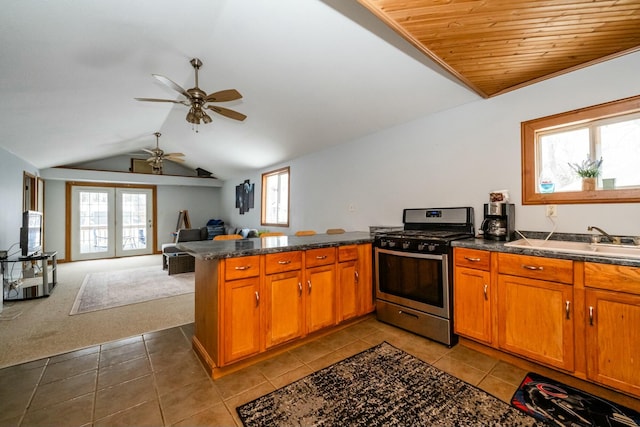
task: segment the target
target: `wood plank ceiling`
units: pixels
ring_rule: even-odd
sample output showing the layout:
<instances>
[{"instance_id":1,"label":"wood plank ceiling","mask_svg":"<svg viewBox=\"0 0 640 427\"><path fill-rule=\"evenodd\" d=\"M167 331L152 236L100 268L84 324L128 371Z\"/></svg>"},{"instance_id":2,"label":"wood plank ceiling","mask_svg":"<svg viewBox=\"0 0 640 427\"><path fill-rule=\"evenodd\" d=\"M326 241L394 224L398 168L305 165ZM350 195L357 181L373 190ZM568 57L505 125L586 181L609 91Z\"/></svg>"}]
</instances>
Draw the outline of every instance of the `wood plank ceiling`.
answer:
<instances>
[{"instance_id":1,"label":"wood plank ceiling","mask_svg":"<svg viewBox=\"0 0 640 427\"><path fill-rule=\"evenodd\" d=\"M533 83L635 51L640 50L640 0L398 0L357 0L389 26L483 97L492 97Z\"/></svg>"}]
</instances>

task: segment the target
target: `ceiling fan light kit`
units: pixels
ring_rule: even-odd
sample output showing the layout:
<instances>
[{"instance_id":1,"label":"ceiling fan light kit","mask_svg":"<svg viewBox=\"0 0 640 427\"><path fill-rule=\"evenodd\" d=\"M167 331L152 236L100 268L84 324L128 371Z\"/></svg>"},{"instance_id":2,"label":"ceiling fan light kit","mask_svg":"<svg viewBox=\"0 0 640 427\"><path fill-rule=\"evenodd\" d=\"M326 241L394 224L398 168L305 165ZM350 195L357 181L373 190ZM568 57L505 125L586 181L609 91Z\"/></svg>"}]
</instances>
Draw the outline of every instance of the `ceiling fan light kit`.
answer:
<instances>
[{"instance_id":1,"label":"ceiling fan light kit","mask_svg":"<svg viewBox=\"0 0 640 427\"><path fill-rule=\"evenodd\" d=\"M228 89L208 94L199 88L198 71L203 64L198 58L193 58L190 62L195 72L195 87L186 90L176 83L162 75L152 74L152 76L170 88L184 96L187 100L175 100L148 98L134 98L139 101L152 102L165 102L178 103L190 107L186 117L186 121L194 126L194 130L198 133L198 126L202 122L206 124L211 123L212 119L204 110L205 107L219 114L232 119L242 121L246 118L246 115L233 110L206 104L210 102L225 102L242 99L242 95L236 89Z\"/></svg>"},{"instance_id":2,"label":"ceiling fan light kit","mask_svg":"<svg viewBox=\"0 0 640 427\"><path fill-rule=\"evenodd\" d=\"M159 147L159 138L162 134L159 132L155 132L154 134L156 138L156 147L152 149L144 149L142 150L151 155L146 161L151 166L152 170L152 174L156 174L160 175L163 174L163 170L164 160L167 160L175 162L184 162L183 153L166 153L161 149Z\"/></svg>"}]
</instances>

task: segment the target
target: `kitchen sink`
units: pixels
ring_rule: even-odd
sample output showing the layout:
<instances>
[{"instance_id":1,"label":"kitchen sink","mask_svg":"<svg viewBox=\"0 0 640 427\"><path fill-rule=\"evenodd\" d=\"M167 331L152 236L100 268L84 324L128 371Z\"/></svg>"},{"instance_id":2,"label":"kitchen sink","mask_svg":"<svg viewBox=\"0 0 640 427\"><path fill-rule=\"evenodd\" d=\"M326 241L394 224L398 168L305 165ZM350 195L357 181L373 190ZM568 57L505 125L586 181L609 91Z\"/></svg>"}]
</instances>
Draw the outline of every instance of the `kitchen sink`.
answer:
<instances>
[{"instance_id":1,"label":"kitchen sink","mask_svg":"<svg viewBox=\"0 0 640 427\"><path fill-rule=\"evenodd\" d=\"M588 255L595 255L608 257L625 258L636 258L640 259L640 245L617 245L601 243L592 243L569 241L531 239L530 239L522 239L504 244L507 247L512 247L524 249L531 249L545 251L570 253Z\"/></svg>"}]
</instances>

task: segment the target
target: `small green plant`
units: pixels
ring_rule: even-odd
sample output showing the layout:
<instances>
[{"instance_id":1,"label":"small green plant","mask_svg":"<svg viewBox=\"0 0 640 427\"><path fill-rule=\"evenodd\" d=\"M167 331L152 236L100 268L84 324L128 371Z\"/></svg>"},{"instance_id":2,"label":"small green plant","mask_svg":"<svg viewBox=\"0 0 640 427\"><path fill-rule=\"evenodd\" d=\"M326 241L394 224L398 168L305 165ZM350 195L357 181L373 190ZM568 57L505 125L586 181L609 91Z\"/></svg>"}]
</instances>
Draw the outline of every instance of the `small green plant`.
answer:
<instances>
[{"instance_id":1,"label":"small green plant","mask_svg":"<svg viewBox=\"0 0 640 427\"><path fill-rule=\"evenodd\" d=\"M599 160L592 160L588 158L580 163L568 163L571 169L575 171L577 175L583 178L595 178L599 176L601 171L600 170L603 160L601 157Z\"/></svg>"}]
</instances>

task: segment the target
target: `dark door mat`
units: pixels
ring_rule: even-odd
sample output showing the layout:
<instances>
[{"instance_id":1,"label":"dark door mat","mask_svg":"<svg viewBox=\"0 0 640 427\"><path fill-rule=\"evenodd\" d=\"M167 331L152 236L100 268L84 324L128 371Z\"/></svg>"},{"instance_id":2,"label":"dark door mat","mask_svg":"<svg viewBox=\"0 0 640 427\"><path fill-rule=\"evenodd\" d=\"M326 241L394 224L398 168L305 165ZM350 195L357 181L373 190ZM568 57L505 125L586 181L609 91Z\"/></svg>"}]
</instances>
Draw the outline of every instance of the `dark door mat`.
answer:
<instances>
[{"instance_id":1,"label":"dark door mat","mask_svg":"<svg viewBox=\"0 0 640 427\"><path fill-rule=\"evenodd\" d=\"M569 386L538 374L529 372L525 377L511 400L511 404L522 411L540 420L544 420L553 425L570 427L579 426L640 426L640 413L634 410Z\"/></svg>"}]
</instances>

